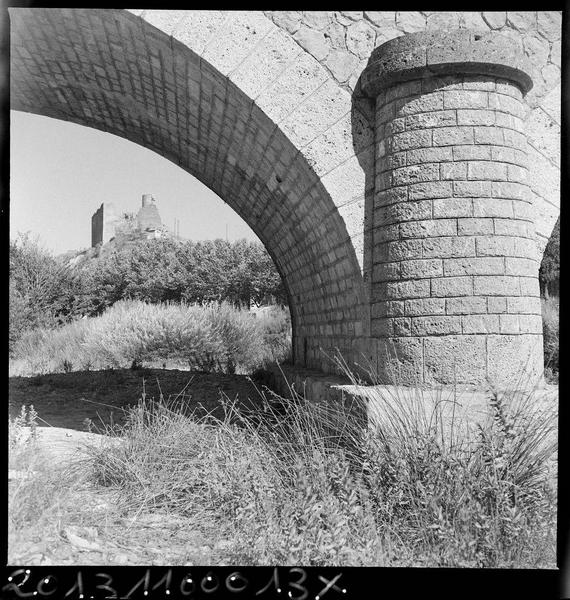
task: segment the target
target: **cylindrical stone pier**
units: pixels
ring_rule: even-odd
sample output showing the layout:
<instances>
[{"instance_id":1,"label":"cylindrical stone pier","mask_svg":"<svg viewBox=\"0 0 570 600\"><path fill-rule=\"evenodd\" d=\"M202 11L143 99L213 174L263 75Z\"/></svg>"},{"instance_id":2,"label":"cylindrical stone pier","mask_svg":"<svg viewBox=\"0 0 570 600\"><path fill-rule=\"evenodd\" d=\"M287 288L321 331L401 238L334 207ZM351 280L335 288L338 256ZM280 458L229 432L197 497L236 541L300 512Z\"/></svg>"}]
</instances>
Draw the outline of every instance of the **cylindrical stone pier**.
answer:
<instances>
[{"instance_id":1,"label":"cylindrical stone pier","mask_svg":"<svg viewBox=\"0 0 570 600\"><path fill-rule=\"evenodd\" d=\"M381 377L392 383L452 384L456 383L483 384L489 382L502 389L534 384L543 372L542 324L538 277L539 262L527 178L526 139L523 128L523 96L532 86L528 67L513 41L500 35L463 30L455 32L425 32L396 38L375 49L361 80L364 93L376 99L375 125L376 145L372 283L371 288L371 336L382 340L378 360ZM513 381L521 376L528 381Z\"/></svg>"}]
</instances>

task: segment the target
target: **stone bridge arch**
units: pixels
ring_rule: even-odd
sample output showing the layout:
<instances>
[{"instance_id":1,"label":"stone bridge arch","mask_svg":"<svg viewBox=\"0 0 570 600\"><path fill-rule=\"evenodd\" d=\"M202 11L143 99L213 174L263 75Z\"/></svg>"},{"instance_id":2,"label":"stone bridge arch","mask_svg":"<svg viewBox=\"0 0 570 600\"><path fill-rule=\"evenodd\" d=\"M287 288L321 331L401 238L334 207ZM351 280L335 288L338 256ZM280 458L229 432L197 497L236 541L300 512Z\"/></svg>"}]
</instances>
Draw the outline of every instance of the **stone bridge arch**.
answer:
<instances>
[{"instance_id":1,"label":"stone bridge arch","mask_svg":"<svg viewBox=\"0 0 570 600\"><path fill-rule=\"evenodd\" d=\"M288 294L294 332L294 352L296 361L304 366L327 369L327 360L320 350L353 352L367 324L363 282L357 255L343 219L320 180L318 170L261 107L264 103L254 99L263 87L259 74L247 65L247 58L260 40L272 30L280 46L283 34L262 14L245 13L231 24L232 39L226 44L216 44L216 55L209 54L205 40L211 31L206 20L199 27L187 22L203 14L153 11L147 21L123 10L14 9L10 10L12 39L12 108L81 124L118 135L159 153L201 180L224 200L250 225L269 251L283 279ZM283 70L291 70L296 78L275 84L282 95L297 93L304 98L320 82L317 65L295 60L300 52L284 47ZM298 100L294 94L290 102L279 96L273 115L280 111L284 121ZM202 50L203 57L183 42L192 34L192 46ZM264 49L259 49L254 59L263 66ZM275 101L277 93L267 92L266 102ZM296 141L311 132L300 131ZM218 15L206 15L213 23Z\"/></svg>"},{"instance_id":2,"label":"stone bridge arch","mask_svg":"<svg viewBox=\"0 0 570 600\"><path fill-rule=\"evenodd\" d=\"M360 80L374 47L403 34L443 28L467 28L499 32L512 38L531 60L535 86L524 102L530 157L530 176L538 249L543 250L557 217L559 204L560 44L560 14L552 12L469 13L455 12L294 12L31 9L10 9L12 44L12 107L99 128L132 140L165 156L203 181L240 214L266 245L283 277L289 295L294 327L294 358L299 365L332 370L320 350L340 349L349 360L358 360L363 351L374 363L378 356L378 341L371 329L371 300L374 268L372 200L375 188L375 102L362 92Z\"/></svg>"}]
</instances>

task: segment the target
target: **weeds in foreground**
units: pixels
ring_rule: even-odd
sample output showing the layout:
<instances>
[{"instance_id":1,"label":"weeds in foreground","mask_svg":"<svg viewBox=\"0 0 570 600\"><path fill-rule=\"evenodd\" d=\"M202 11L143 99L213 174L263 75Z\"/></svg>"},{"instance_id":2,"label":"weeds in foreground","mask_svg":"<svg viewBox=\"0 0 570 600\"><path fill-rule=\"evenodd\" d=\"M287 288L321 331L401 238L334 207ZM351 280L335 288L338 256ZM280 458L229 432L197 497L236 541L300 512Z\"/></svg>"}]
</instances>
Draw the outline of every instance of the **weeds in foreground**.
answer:
<instances>
[{"instance_id":1,"label":"weeds in foreground","mask_svg":"<svg viewBox=\"0 0 570 600\"><path fill-rule=\"evenodd\" d=\"M126 509L135 512L158 510L192 516L203 534L214 541L210 564L262 564L511 567L553 567L555 559L555 489L556 413L553 407L538 407L533 394L492 394L487 404L487 418L475 427L458 408L458 397L440 398L430 405L420 389L407 398L388 397L369 387L367 402L375 402L379 417L373 426L364 427L356 401L343 406L307 403L295 394L291 400L265 395L263 411L247 414L226 399L225 418L183 416L167 402L141 402L132 412L122 434L123 443L90 454L91 475L98 484L120 490Z\"/></svg>"}]
</instances>

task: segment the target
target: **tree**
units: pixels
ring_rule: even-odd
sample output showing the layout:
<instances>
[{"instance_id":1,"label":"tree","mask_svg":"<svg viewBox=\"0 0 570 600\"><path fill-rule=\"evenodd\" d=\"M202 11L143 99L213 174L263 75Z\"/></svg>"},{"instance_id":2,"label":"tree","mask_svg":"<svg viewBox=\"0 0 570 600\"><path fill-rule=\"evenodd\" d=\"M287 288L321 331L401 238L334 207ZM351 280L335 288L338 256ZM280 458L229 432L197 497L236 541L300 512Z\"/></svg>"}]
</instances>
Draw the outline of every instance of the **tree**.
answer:
<instances>
[{"instance_id":1,"label":"tree","mask_svg":"<svg viewBox=\"0 0 570 600\"><path fill-rule=\"evenodd\" d=\"M11 240L9 246L9 278L10 324L9 329L10 343L13 344L25 330L40 327L53 327L71 320L84 312L83 282L79 276L62 261L40 246L38 240L32 240L28 234L20 234L16 240Z\"/></svg>"},{"instance_id":2,"label":"tree","mask_svg":"<svg viewBox=\"0 0 570 600\"><path fill-rule=\"evenodd\" d=\"M560 287L559 281L560 279L560 218L558 218L546 247L539 271L539 278L541 293L543 295L553 295L558 296Z\"/></svg>"}]
</instances>

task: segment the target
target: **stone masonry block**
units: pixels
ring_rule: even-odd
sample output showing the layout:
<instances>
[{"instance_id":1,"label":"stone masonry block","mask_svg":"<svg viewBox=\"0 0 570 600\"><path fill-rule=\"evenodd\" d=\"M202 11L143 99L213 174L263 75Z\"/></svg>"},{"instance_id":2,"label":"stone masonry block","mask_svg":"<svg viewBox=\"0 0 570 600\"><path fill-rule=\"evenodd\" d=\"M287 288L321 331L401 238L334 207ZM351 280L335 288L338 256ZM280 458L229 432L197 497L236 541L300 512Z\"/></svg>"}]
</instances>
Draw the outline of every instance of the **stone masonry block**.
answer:
<instances>
[{"instance_id":1,"label":"stone masonry block","mask_svg":"<svg viewBox=\"0 0 570 600\"><path fill-rule=\"evenodd\" d=\"M393 317L405 316L405 305L404 301L392 301L388 301L384 303L386 307L386 316Z\"/></svg>"},{"instance_id":2,"label":"stone masonry block","mask_svg":"<svg viewBox=\"0 0 570 600\"><path fill-rule=\"evenodd\" d=\"M476 248L476 252L478 256L506 256L513 255L514 251L516 238L505 236L494 236L492 237L478 237L475 242Z\"/></svg>"},{"instance_id":3,"label":"stone masonry block","mask_svg":"<svg viewBox=\"0 0 570 600\"><path fill-rule=\"evenodd\" d=\"M515 238L515 247L513 255L519 257L524 257L533 259L537 261L540 259L538 252L537 242L533 239Z\"/></svg>"},{"instance_id":4,"label":"stone masonry block","mask_svg":"<svg viewBox=\"0 0 570 600\"><path fill-rule=\"evenodd\" d=\"M513 207L514 215L515 219L520 219L530 221L532 221L534 217L532 205L529 203L523 201L517 202L513 202Z\"/></svg>"},{"instance_id":5,"label":"stone masonry block","mask_svg":"<svg viewBox=\"0 0 570 600\"><path fill-rule=\"evenodd\" d=\"M437 297L473 296L473 281L472 277L466 276L459 276L457 277L444 277L431 280L431 297Z\"/></svg>"},{"instance_id":6,"label":"stone masonry block","mask_svg":"<svg viewBox=\"0 0 570 600\"><path fill-rule=\"evenodd\" d=\"M413 115L419 113L423 113L442 110L444 109L443 98L443 92L436 92L412 98L403 99L398 101L396 111L398 115Z\"/></svg>"},{"instance_id":7,"label":"stone masonry block","mask_svg":"<svg viewBox=\"0 0 570 600\"><path fill-rule=\"evenodd\" d=\"M413 221L417 220L430 219L432 215L432 205L430 200L422 200L418 201L412 201L380 207L376 209L374 216L374 223L376 227L396 222L401 223L407 221Z\"/></svg>"},{"instance_id":8,"label":"stone masonry block","mask_svg":"<svg viewBox=\"0 0 570 600\"><path fill-rule=\"evenodd\" d=\"M542 309L541 299L538 297L515 297L511 298L506 298L507 313L524 314L534 314L541 315Z\"/></svg>"},{"instance_id":9,"label":"stone masonry block","mask_svg":"<svg viewBox=\"0 0 570 600\"><path fill-rule=\"evenodd\" d=\"M496 122L496 114L493 110L471 109L461 109L457 111L457 125L462 126L472 125L483 126L493 126Z\"/></svg>"},{"instance_id":10,"label":"stone masonry block","mask_svg":"<svg viewBox=\"0 0 570 600\"><path fill-rule=\"evenodd\" d=\"M495 218L494 220L495 234L498 235L532 237L532 231L529 227L529 223L527 221Z\"/></svg>"},{"instance_id":11,"label":"stone masonry block","mask_svg":"<svg viewBox=\"0 0 570 600\"><path fill-rule=\"evenodd\" d=\"M519 258L505 257L505 274L510 275L516 275L532 277L533 276L538 276L539 264L538 262L532 259L524 258Z\"/></svg>"},{"instance_id":12,"label":"stone masonry block","mask_svg":"<svg viewBox=\"0 0 570 600\"><path fill-rule=\"evenodd\" d=\"M428 182L413 184L408 187L408 196L410 200L415 200L435 198L445 198L453 196L453 186L452 182L442 181L435 181L433 182Z\"/></svg>"},{"instance_id":13,"label":"stone masonry block","mask_svg":"<svg viewBox=\"0 0 570 600\"><path fill-rule=\"evenodd\" d=\"M389 318L384 318L380 319L371 319L371 335L379 337L388 337L392 336L393 332L393 320Z\"/></svg>"},{"instance_id":14,"label":"stone masonry block","mask_svg":"<svg viewBox=\"0 0 570 600\"><path fill-rule=\"evenodd\" d=\"M411 334L416 336L447 335L461 333L461 317L457 316L449 316L424 316L411 318Z\"/></svg>"},{"instance_id":15,"label":"stone masonry block","mask_svg":"<svg viewBox=\"0 0 570 600\"><path fill-rule=\"evenodd\" d=\"M389 282L385 283L385 297L389 299L399 300L400 299L421 298L430 297L430 281L426 279L424 280L417 280L394 282Z\"/></svg>"},{"instance_id":16,"label":"stone masonry block","mask_svg":"<svg viewBox=\"0 0 570 600\"><path fill-rule=\"evenodd\" d=\"M497 145L505 145L506 141L505 142L504 129L492 126L476 126L473 128L474 140L474 144Z\"/></svg>"},{"instance_id":17,"label":"stone masonry block","mask_svg":"<svg viewBox=\"0 0 570 600\"><path fill-rule=\"evenodd\" d=\"M443 269L442 260L436 259L420 259L416 260L405 260L400 263L400 276L405 279L435 277L443 276Z\"/></svg>"},{"instance_id":18,"label":"stone masonry block","mask_svg":"<svg viewBox=\"0 0 570 600\"><path fill-rule=\"evenodd\" d=\"M469 163L468 172L468 178L471 180L505 180L507 176L507 169L506 165L500 163L483 161L474 161Z\"/></svg>"},{"instance_id":19,"label":"stone masonry block","mask_svg":"<svg viewBox=\"0 0 570 600\"><path fill-rule=\"evenodd\" d=\"M512 200L499 198L474 198L472 201L474 217L486 217L490 218L494 217L505 218L514 218L514 213Z\"/></svg>"},{"instance_id":20,"label":"stone masonry block","mask_svg":"<svg viewBox=\"0 0 570 600\"><path fill-rule=\"evenodd\" d=\"M445 276L468 275L501 275L505 274L505 260L501 257L495 257L471 258L451 258L443 260L443 271Z\"/></svg>"},{"instance_id":21,"label":"stone masonry block","mask_svg":"<svg viewBox=\"0 0 570 600\"><path fill-rule=\"evenodd\" d=\"M469 297L449 298L445 300L445 310L446 314L454 315L455 314L467 315L487 312L487 299L480 296L471 296Z\"/></svg>"},{"instance_id":22,"label":"stone masonry block","mask_svg":"<svg viewBox=\"0 0 570 600\"><path fill-rule=\"evenodd\" d=\"M432 130L428 129L429 130L421 130L407 131L393 136L387 140L387 146L390 152L399 152L399 151L432 146Z\"/></svg>"},{"instance_id":23,"label":"stone masonry block","mask_svg":"<svg viewBox=\"0 0 570 600\"><path fill-rule=\"evenodd\" d=\"M521 296L527 296L540 297L540 289L539 282L537 277L527 278L529 277L520 277L520 286Z\"/></svg>"},{"instance_id":24,"label":"stone masonry block","mask_svg":"<svg viewBox=\"0 0 570 600\"><path fill-rule=\"evenodd\" d=\"M441 315L446 314L446 300L442 298L425 298L421 299L404 300L404 311L407 316Z\"/></svg>"},{"instance_id":25,"label":"stone masonry block","mask_svg":"<svg viewBox=\"0 0 570 600\"><path fill-rule=\"evenodd\" d=\"M514 116L506 113L500 112L495 112L495 123L497 127L502 127L508 129L515 130L519 131L522 130L523 124L521 120Z\"/></svg>"},{"instance_id":26,"label":"stone masonry block","mask_svg":"<svg viewBox=\"0 0 570 600\"><path fill-rule=\"evenodd\" d=\"M499 315L500 323L500 328L498 333L505 334L517 334L520 332L519 323L519 316L514 314L513 315L505 314Z\"/></svg>"},{"instance_id":27,"label":"stone masonry block","mask_svg":"<svg viewBox=\"0 0 570 600\"><path fill-rule=\"evenodd\" d=\"M423 164L439 162L445 162L454 160L452 147L432 147L430 148L423 148L411 150L408 150L406 154L406 164L411 165L419 163Z\"/></svg>"},{"instance_id":28,"label":"stone masonry block","mask_svg":"<svg viewBox=\"0 0 570 600\"><path fill-rule=\"evenodd\" d=\"M493 219L485 218L460 218L458 221L458 235L492 235L494 231L493 223Z\"/></svg>"},{"instance_id":29,"label":"stone masonry block","mask_svg":"<svg viewBox=\"0 0 570 600\"><path fill-rule=\"evenodd\" d=\"M513 165L509 164L507 167L507 178L509 182L526 182L528 177L528 169L525 167L521 167L517 165Z\"/></svg>"},{"instance_id":30,"label":"stone masonry block","mask_svg":"<svg viewBox=\"0 0 570 600\"><path fill-rule=\"evenodd\" d=\"M449 163L442 163L440 166L440 178L443 180L458 180L467 179L468 168L468 162L451 162Z\"/></svg>"},{"instance_id":31,"label":"stone masonry block","mask_svg":"<svg viewBox=\"0 0 570 600\"><path fill-rule=\"evenodd\" d=\"M492 335L487 338L487 374L491 382L499 381L503 388L512 389L533 389L541 379L544 366L542 342L542 335Z\"/></svg>"},{"instance_id":32,"label":"stone masonry block","mask_svg":"<svg viewBox=\"0 0 570 600\"><path fill-rule=\"evenodd\" d=\"M500 329L499 322L499 315L494 315L466 315L462 316L462 333L467 334L498 333Z\"/></svg>"},{"instance_id":33,"label":"stone masonry block","mask_svg":"<svg viewBox=\"0 0 570 600\"><path fill-rule=\"evenodd\" d=\"M506 113L509 113L519 118L524 118L524 111L522 103L517 99L507 95L495 93L491 93L489 96L489 108Z\"/></svg>"},{"instance_id":34,"label":"stone masonry block","mask_svg":"<svg viewBox=\"0 0 570 600\"><path fill-rule=\"evenodd\" d=\"M402 318L397 318L393 319L393 336L411 336L411 319L408 317L404 317Z\"/></svg>"},{"instance_id":35,"label":"stone masonry block","mask_svg":"<svg viewBox=\"0 0 570 600\"><path fill-rule=\"evenodd\" d=\"M470 144L474 143L474 134L473 127L458 127L447 127L440 129L435 129L433 132L433 146L444 146L466 144Z\"/></svg>"},{"instance_id":36,"label":"stone masonry block","mask_svg":"<svg viewBox=\"0 0 570 600\"><path fill-rule=\"evenodd\" d=\"M471 198L444 198L442 199L435 199L432 201L433 205L433 218L469 217L473 216L473 206Z\"/></svg>"},{"instance_id":37,"label":"stone masonry block","mask_svg":"<svg viewBox=\"0 0 570 600\"><path fill-rule=\"evenodd\" d=\"M396 337L385 341L383 347L379 347L378 352L378 360L380 381L385 381L388 383L422 383L422 378L423 364L422 341L421 339L410 337Z\"/></svg>"},{"instance_id":38,"label":"stone masonry block","mask_svg":"<svg viewBox=\"0 0 570 600\"><path fill-rule=\"evenodd\" d=\"M409 238L421 238L443 236L457 235L457 221L454 219L432 219L434 220L411 221L405 222L400 224L400 236L402 239Z\"/></svg>"},{"instance_id":39,"label":"stone masonry block","mask_svg":"<svg viewBox=\"0 0 570 600\"><path fill-rule=\"evenodd\" d=\"M380 190L376 192L374 202L375 207L402 202L408 201L408 188L404 187L399 187L386 190ZM418 198L410 198L412 201Z\"/></svg>"},{"instance_id":40,"label":"stone masonry block","mask_svg":"<svg viewBox=\"0 0 570 600\"><path fill-rule=\"evenodd\" d=\"M473 280L473 290L475 295L500 296L516 296L521 295L520 284L519 277L507 276L500 276L475 276Z\"/></svg>"},{"instance_id":41,"label":"stone masonry block","mask_svg":"<svg viewBox=\"0 0 570 600\"><path fill-rule=\"evenodd\" d=\"M542 334L543 328L542 315L523 314L525 315L519 315L519 325L521 333L527 333Z\"/></svg>"},{"instance_id":42,"label":"stone masonry block","mask_svg":"<svg viewBox=\"0 0 570 600\"><path fill-rule=\"evenodd\" d=\"M431 112L412 115L406 117L405 125L407 130L454 126L458 124L458 118L456 112L451 110L441 110ZM465 123L459 123L460 124L467 124Z\"/></svg>"},{"instance_id":43,"label":"stone masonry block","mask_svg":"<svg viewBox=\"0 0 570 600\"><path fill-rule=\"evenodd\" d=\"M491 154L490 158L495 161L510 163L524 167L526 167L528 160L527 154L524 152L518 149L505 146L490 146Z\"/></svg>"},{"instance_id":44,"label":"stone masonry block","mask_svg":"<svg viewBox=\"0 0 570 600\"><path fill-rule=\"evenodd\" d=\"M439 180L439 164L435 163L431 163L427 164L409 166L394 170L392 173L392 185L396 186L403 185L407 185L415 183Z\"/></svg>"},{"instance_id":45,"label":"stone masonry block","mask_svg":"<svg viewBox=\"0 0 570 600\"><path fill-rule=\"evenodd\" d=\"M443 92L443 103L445 109L475 109L479 108L483 109L488 107L488 93L480 91L467 91L463 90L451 91L447 90Z\"/></svg>"},{"instance_id":46,"label":"stone masonry block","mask_svg":"<svg viewBox=\"0 0 570 600\"><path fill-rule=\"evenodd\" d=\"M490 297L486 299L487 301L487 311L490 313L507 313L507 298L501 297Z\"/></svg>"},{"instance_id":47,"label":"stone masonry block","mask_svg":"<svg viewBox=\"0 0 570 600\"><path fill-rule=\"evenodd\" d=\"M486 181L453 181L453 195L460 197L471 197L475 198L482 197L492 197L492 182Z\"/></svg>"},{"instance_id":48,"label":"stone masonry block","mask_svg":"<svg viewBox=\"0 0 570 600\"><path fill-rule=\"evenodd\" d=\"M382 263L378 264L373 267L373 281L376 282L391 281L395 281L400 279L400 263L398 262L392 263Z\"/></svg>"},{"instance_id":49,"label":"stone masonry block","mask_svg":"<svg viewBox=\"0 0 570 600\"><path fill-rule=\"evenodd\" d=\"M519 149L524 149L527 145L527 140L525 134L520 131L516 131L512 129L503 128L502 132L503 130L504 144ZM518 126L522 128L521 124L517 124ZM499 127L496 128L499 130Z\"/></svg>"},{"instance_id":50,"label":"stone masonry block","mask_svg":"<svg viewBox=\"0 0 570 600\"><path fill-rule=\"evenodd\" d=\"M457 161L470 160L490 160L492 157L492 146L476 145L469 145L461 146L453 146L453 160Z\"/></svg>"},{"instance_id":51,"label":"stone masonry block","mask_svg":"<svg viewBox=\"0 0 570 600\"><path fill-rule=\"evenodd\" d=\"M422 240L423 254L424 258L433 257L445 258L452 257L464 257L476 255L475 244L475 238L471 237L435 237Z\"/></svg>"},{"instance_id":52,"label":"stone masonry block","mask_svg":"<svg viewBox=\"0 0 570 600\"><path fill-rule=\"evenodd\" d=\"M425 381L435 383L443 382L452 383L456 381L464 383L479 383L485 379L486 371L486 352L484 336L462 335L454 336L430 337L424 339Z\"/></svg>"},{"instance_id":53,"label":"stone masonry block","mask_svg":"<svg viewBox=\"0 0 570 600\"><path fill-rule=\"evenodd\" d=\"M422 240L408 239L410 240L403 240L395 242L388 242L388 258L391 260L396 260L413 259L422 257L423 251L423 245Z\"/></svg>"},{"instance_id":54,"label":"stone masonry block","mask_svg":"<svg viewBox=\"0 0 570 600\"><path fill-rule=\"evenodd\" d=\"M404 307L404 301L384 301L372 304L371 311L371 317L376 318L393 317L404 316L405 312Z\"/></svg>"}]
</instances>

